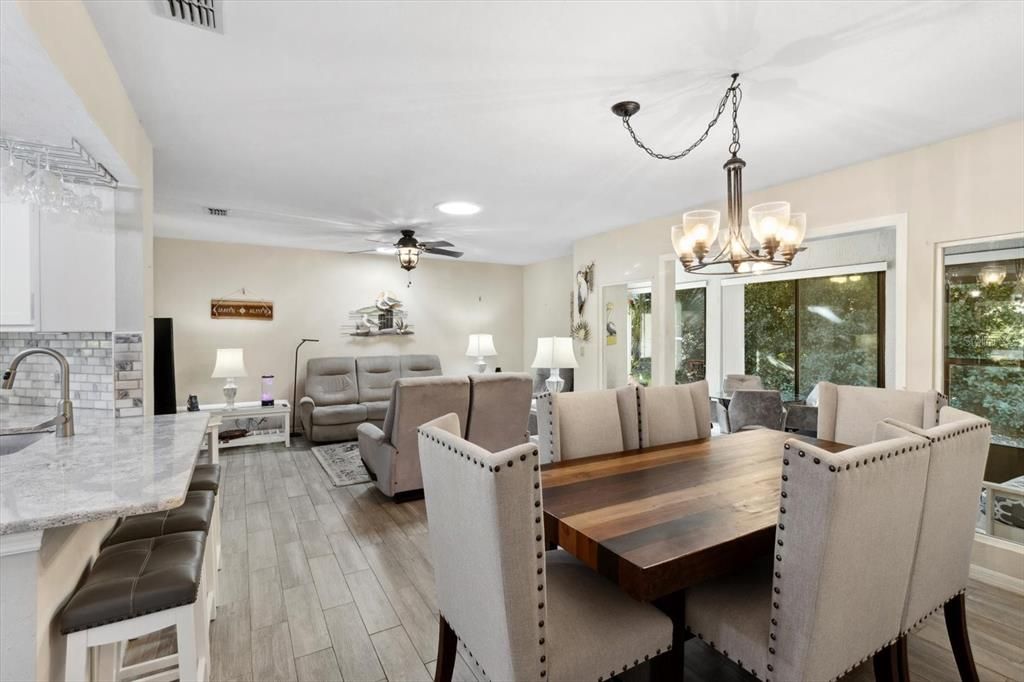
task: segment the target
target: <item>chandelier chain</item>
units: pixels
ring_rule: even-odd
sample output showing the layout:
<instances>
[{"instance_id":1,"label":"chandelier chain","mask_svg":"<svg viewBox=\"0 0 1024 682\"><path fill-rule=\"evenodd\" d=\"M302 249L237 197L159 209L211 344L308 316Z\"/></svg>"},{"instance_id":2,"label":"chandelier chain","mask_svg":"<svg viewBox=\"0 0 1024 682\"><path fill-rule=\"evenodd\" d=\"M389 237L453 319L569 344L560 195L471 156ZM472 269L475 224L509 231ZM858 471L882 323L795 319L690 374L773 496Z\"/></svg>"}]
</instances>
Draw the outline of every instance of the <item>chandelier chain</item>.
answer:
<instances>
[{"instance_id":1,"label":"chandelier chain","mask_svg":"<svg viewBox=\"0 0 1024 682\"><path fill-rule=\"evenodd\" d=\"M733 80L721 99L716 112L698 139L686 148L676 154L663 154L656 152L640 140L630 123L630 115L622 116L623 125L630 135L636 146L644 151L651 157L661 160L677 160L688 155L705 141L713 128L718 122L731 100L732 104L732 141L728 149L732 155L736 156L740 148L738 120L737 122L739 104L742 99L742 92L738 80L738 74L733 76Z\"/></svg>"}]
</instances>

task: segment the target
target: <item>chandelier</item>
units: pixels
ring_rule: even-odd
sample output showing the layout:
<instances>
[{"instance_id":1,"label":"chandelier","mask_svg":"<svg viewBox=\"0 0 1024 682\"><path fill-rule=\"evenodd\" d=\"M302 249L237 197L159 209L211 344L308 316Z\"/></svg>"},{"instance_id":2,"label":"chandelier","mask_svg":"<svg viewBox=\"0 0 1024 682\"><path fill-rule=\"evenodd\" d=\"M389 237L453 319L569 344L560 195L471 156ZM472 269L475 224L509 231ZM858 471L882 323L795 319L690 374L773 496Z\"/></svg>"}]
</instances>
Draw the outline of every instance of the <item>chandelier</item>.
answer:
<instances>
[{"instance_id":1,"label":"chandelier","mask_svg":"<svg viewBox=\"0 0 1024 682\"><path fill-rule=\"evenodd\" d=\"M727 230L720 232L721 214L715 210L696 210L685 213L680 224L672 225L671 238L675 252L687 273L704 271L710 274L726 274L767 271L789 266L797 252L804 250L801 246L806 232L806 213L792 213L789 202L777 201L759 204L749 209L749 227L743 226L742 171L746 164L738 155L740 148L740 132L737 119L742 93L737 72L720 101L717 111L700 137L690 146L675 154L659 154L642 142L631 125L631 117L639 111L640 105L633 101L619 102L610 109L620 119L636 145L654 159L676 160L686 156L704 142L730 103L732 107L732 139L728 149L731 155L723 166L727 179Z\"/></svg>"}]
</instances>

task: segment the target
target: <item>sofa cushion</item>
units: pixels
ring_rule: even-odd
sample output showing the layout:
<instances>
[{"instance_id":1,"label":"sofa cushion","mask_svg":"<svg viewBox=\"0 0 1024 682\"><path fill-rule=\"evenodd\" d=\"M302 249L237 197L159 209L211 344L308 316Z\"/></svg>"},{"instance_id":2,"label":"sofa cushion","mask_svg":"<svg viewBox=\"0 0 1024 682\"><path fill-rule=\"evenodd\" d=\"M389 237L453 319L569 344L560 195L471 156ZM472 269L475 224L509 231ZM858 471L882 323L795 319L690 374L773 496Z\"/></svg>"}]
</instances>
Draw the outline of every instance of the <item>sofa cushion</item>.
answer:
<instances>
[{"instance_id":1,"label":"sofa cushion","mask_svg":"<svg viewBox=\"0 0 1024 682\"><path fill-rule=\"evenodd\" d=\"M343 424L358 423L367 420L367 410L365 406L360 404L354 404L352 405L330 405L322 407L317 407L313 410L312 417L312 423L317 426L338 425Z\"/></svg>"},{"instance_id":2,"label":"sofa cushion","mask_svg":"<svg viewBox=\"0 0 1024 682\"><path fill-rule=\"evenodd\" d=\"M373 401L362 403L362 406L366 408L367 414L367 420L372 421L382 421L385 419L390 401L385 400L383 401Z\"/></svg>"},{"instance_id":3,"label":"sofa cushion","mask_svg":"<svg viewBox=\"0 0 1024 682\"><path fill-rule=\"evenodd\" d=\"M305 383L305 393L319 406L354 404L359 400L356 372L355 359L351 357L326 357L310 359L307 363L307 371Z\"/></svg>"},{"instance_id":4,"label":"sofa cushion","mask_svg":"<svg viewBox=\"0 0 1024 682\"><path fill-rule=\"evenodd\" d=\"M442 374L440 361L437 355L422 354L400 355L400 373L402 378L410 377L429 376L439 376Z\"/></svg>"},{"instance_id":5,"label":"sofa cushion","mask_svg":"<svg viewBox=\"0 0 1024 682\"><path fill-rule=\"evenodd\" d=\"M399 378L399 356L368 356L356 358L355 362L358 381L358 402L363 403L389 400L391 396L391 390L394 380Z\"/></svg>"}]
</instances>

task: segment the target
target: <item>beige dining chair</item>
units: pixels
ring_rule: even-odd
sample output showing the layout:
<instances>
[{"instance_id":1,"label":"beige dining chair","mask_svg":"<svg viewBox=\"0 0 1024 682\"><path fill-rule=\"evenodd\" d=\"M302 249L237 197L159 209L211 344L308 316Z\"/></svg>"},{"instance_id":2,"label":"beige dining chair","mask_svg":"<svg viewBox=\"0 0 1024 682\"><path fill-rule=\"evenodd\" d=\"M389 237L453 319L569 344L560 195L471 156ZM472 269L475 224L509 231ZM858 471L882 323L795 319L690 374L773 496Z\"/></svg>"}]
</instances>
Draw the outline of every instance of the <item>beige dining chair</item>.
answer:
<instances>
[{"instance_id":1,"label":"beige dining chair","mask_svg":"<svg viewBox=\"0 0 1024 682\"><path fill-rule=\"evenodd\" d=\"M550 394L546 393L537 396L538 444L545 461L560 461L640 448L638 397L637 386L627 386L623 388Z\"/></svg>"},{"instance_id":2,"label":"beige dining chair","mask_svg":"<svg viewBox=\"0 0 1024 682\"><path fill-rule=\"evenodd\" d=\"M641 448L711 437L711 420L708 384L703 380L694 383L667 386L643 387L639 389L639 402L640 418L639 427Z\"/></svg>"},{"instance_id":3,"label":"beige dining chair","mask_svg":"<svg viewBox=\"0 0 1024 682\"><path fill-rule=\"evenodd\" d=\"M920 534L901 626L904 635L914 630L930 615L941 607L958 669L962 680L978 680L970 646L965 615L965 597L974 542L978 501L991 439L991 424L981 417L950 407L944 407L939 411L938 426L925 430L888 418L879 428L887 428L886 435L893 436L911 434L927 438L932 444ZM905 635L898 644L902 667L908 665Z\"/></svg>"},{"instance_id":4,"label":"beige dining chair","mask_svg":"<svg viewBox=\"0 0 1024 682\"><path fill-rule=\"evenodd\" d=\"M895 655L892 645L899 636L924 501L930 450L929 440L915 435L855 447L835 454L795 439L787 440L781 453L783 459L781 491L772 560L731 576L706 582L686 591L685 626L699 638L764 681L834 680L873 656L879 681L893 678Z\"/></svg>"},{"instance_id":5,"label":"beige dining chair","mask_svg":"<svg viewBox=\"0 0 1024 682\"><path fill-rule=\"evenodd\" d=\"M658 656L662 667L672 662L672 622L653 606L635 601L590 568L561 550L545 552L542 491L536 445L524 444L494 454L461 438L458 416L450 414L425 424L419 430L419 448L440 617L436 680L451 681L458 641L469 664L477 666L480 677L499 681L524 680L545 681L605 680Z\"/></svg>"},{"instance_id":6,"label":"beige dining chair","mask_svg":"<svg viewBox=\"0 0 1024 682\"><path fill-rule=\"evenodd\" d=\"M945 398L936 391L911 391L859 386L838 385L822 381L817 384L818 396L817 438L853 445L862 445L872 441L876 424L888 417L921 428L929 428L937 424L939 409L946 404Z\"/></svg>"}]
</instances>

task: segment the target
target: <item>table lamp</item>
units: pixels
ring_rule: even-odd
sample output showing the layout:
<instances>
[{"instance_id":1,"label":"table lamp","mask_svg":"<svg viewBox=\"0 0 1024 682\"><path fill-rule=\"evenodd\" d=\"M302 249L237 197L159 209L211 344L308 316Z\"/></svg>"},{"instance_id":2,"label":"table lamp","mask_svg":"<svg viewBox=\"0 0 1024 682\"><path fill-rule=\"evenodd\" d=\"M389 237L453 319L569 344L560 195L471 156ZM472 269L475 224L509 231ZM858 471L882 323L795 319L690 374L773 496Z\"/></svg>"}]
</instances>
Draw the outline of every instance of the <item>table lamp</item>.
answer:
<instances>
[{"instance_id":1,"label":"table lamp","mask_svg":"<svg viewBox=\"0 0 1024 682\"><path fill-rule=\"evenodd\" d=\"M476 364L479 373L485 372L487 364L485 357L496 356L497 353L493 343L493 338L491 334L470 334L466 352L466 356L478 358Z\"/></svg>"},{"instance_id":2,"label":"table lamp","mask_svg":"<svg viewBox=\"0 0 1024 682\"><path fill-rule=\"evenodd\" d=\"M237 391L237 386L233 380L237 377L247 377L247 372L244 364L243 349L239 348L217 349L216 363L211 378L226 378L223 390L227 409L233 408Z\"/></svg>"},{"instance_id":3,"label":"table lamp","mask_svg":"<svg viewBox=\"0 0 1024 682\"><path fill-rule=\"evenodd\" d=\"M559 370L563 368L574 368L578 366L575 357L573 347L573 339L569 337L538 337L536 356L531 366L531 368L550 368L550 374L545 384L549 392L556 393L560 392L564 386L564 380L560 377Z\"/></svg>"}]
</instances>

